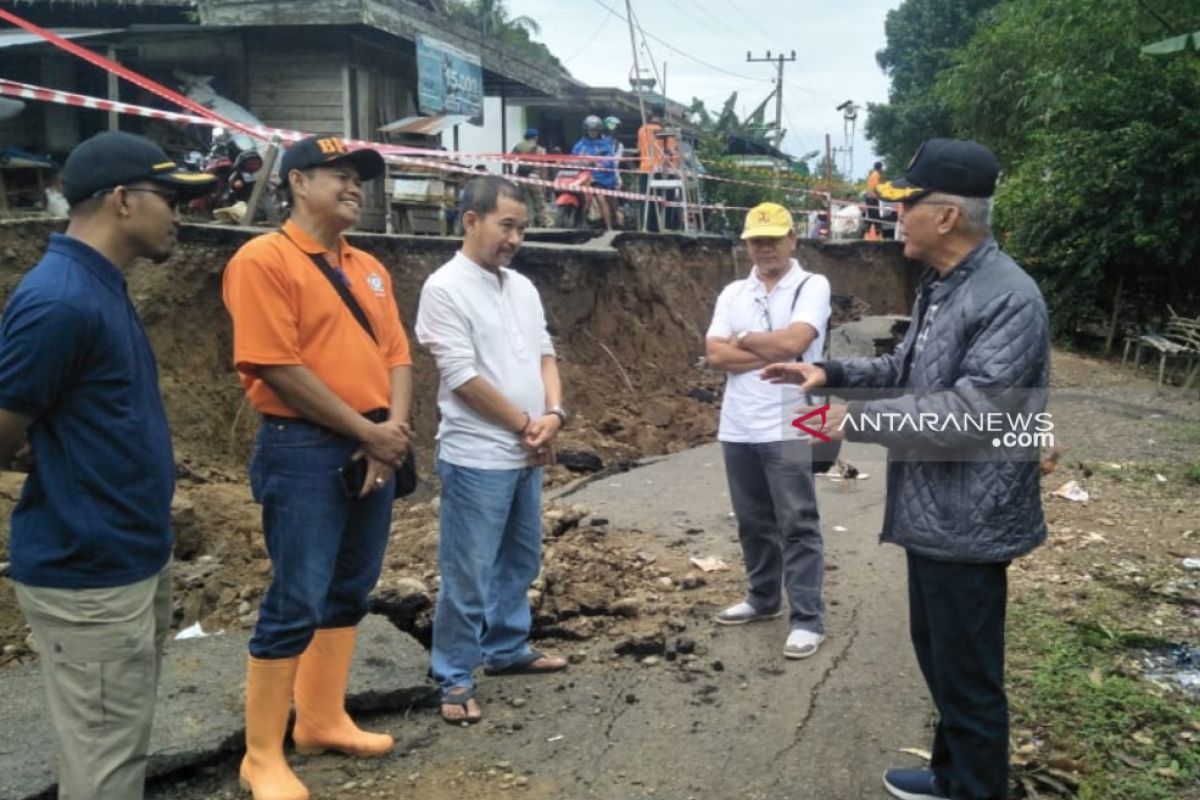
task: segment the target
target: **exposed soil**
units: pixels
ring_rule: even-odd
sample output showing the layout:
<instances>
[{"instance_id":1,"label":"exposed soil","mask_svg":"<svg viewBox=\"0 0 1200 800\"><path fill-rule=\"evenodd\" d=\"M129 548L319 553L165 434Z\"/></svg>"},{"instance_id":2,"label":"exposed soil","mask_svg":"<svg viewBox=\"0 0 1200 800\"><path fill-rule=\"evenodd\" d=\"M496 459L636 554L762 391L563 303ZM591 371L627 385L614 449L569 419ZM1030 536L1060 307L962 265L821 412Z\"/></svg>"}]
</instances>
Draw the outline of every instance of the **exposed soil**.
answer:
<instances>
[{"instance_id":1,"label":"exposed soil","mask_svg":"<svg viewBox=\"0 0 1200 800\"><path fill-rule=\"evenodd\" d=\"M1052 408L1061 460L1043 482L1050 539L1036 554L1017 562L1012 573L1014 599L1039 595L1069 614L1082 607L1093 617L1110 608L1124 628L1174 642L1200 643L1200 572L1182 569L1183 557L1200 557L1200 487L1184 475L1200 458L1200 401L1174 388L1156 392L1152 379L1107 361L1055 352ZM702 330L717 288L731 277L718 254L659 249L639 242L602 265L534 252L524 266L540 283L563 360L564 383L576 418L561 439L565 460L578 470L618 469L631 460L678 451L713 439L720 379L693 366L701 350ZM236 243L200 231L165 270L138 270L129 283L162 365L162 384L177 445L179 483L174 510L177 561L175 623L180 627L199 621L206 630L251 627L271 570L243 469L255 423L228 366L229 330L219 303L219 270ZM660 653L707 609L732 596L741 582L739 570L706 576L646 545L638 531L618 529L567 502L548 506L544 516L545 557L542 575L532 589L537 637L570 642L603 641L638 656ZM427 482L410 502L398 502L375 608L424 641L437 586L435 486ZM519 788L528 798L551 797L554 789L504 763L464 763L448 768L443 760L437 767L375 774L333 773L324 783L340 797L389 797L397 782L422 798L489 796L490 787ZM0 665L34 660L9 580L0 583ZM418 451L422 474L428 476L434 419L432 363L422 353L416 362ZM413 318L417 286L445 253L431 251L391 262L406 322ZM24 475L0 472L0 561L7 560L7 520ZM45 239L34 235L5 245L7 263L30 263ZM1049 493L1073 479L1092 495L1087 503L1069 502ZM547 473L547 487L563 486L587 473L559 465ZM0 302L15 283L12 273L0 272ZM402 745L407 753L426 746L416 739Z\"/></svg>"}]
</instances>

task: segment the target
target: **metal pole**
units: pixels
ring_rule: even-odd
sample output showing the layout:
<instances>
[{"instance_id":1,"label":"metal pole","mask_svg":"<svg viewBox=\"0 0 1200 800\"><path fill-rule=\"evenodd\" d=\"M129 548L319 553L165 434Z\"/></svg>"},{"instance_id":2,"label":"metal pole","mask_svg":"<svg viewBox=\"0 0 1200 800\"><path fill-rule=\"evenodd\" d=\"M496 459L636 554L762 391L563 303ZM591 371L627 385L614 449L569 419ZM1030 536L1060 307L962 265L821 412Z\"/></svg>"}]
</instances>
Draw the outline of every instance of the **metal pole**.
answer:
<instances>
[{"instance_id":1,"label":"metal pole","mask_svg":"<svg viewBox=\"0 0 1200 800\"><path fill-rule=\"evenodd\" d=\"M263 162L247 205L246 215L242 224L246 226L254 225L256 215L263 198L267 191L270 178L282 144L280 136L273 136L263 156ZM285 182L288 176L282 176ZM268 222L272 221L269 213Z\"/></svg>"},{"instance_id":2,"label":"metal pole","mask_svg":"<svg viewBox=\"0 0 1200 800\"><path fill-rule=\"evenodd\" d=\"M783 82L782 82L784 63L784 57L781 53L778 59L778 69L776 98L775 132L775 148L780 150L783 138L782 115Z\"/></svg>"},{"instance_id":3,"label":"metal pole","mask_svg":"<svg viewBox=\"0 0 1200 800\"><path fill-rule=\"evenodd\" d=\"M109 72L107 78L107 87L108 99L115 102L120 101L119 92L119 81L118 77L115 73ZM108 131L120 131L119 114L115 110L108 113L107 126ZM115 46L111 45L107 47L107 57L112 61L117 61L117 52Z\"/></svg>"},{"instance_id":4,"label":"metal pole","mask_svg":"<svg viewBox=\"0 0 1200 800\"><path fill-rule=\"evenodd\" d=\"M629 30L633 60L635 80L639 105L641 124L639 131L647 125L647 118L635 35L631 0L626 0L626 14ZM643 199L642 225L641 230L646 231L650 205L648 197L650 193L649 185L654 173L647 173L647 197ZM639 153L640 157L645 158L645 154ZM641 138L639 134L639 148ZM664 226L660 224L660 231ZM654 213L658 214L657 207Z\"/></svg>"},{"instance_id":5,"label":"metal pole","mask_svg":"<svg viewBox=\"0 0 1200 800\"><path fill-rule=\"evenodd\" d=\"M777 67L777 78L775 91L776 109L775 132L775 148L780 150L783 138L782 120L783 72L785 63L797 61L794 49L789 56L785 56L781 53L776 57L771 57L771 52L767 51L765 58L753 58L748 51L746 59L748 63L760 63L764 62L775 63Z\"/></svg>"},{"instance_id":6,"label":"metal pole","mask_svg":"<svg viewBox=\"0 0 1200 800\"><path fill-rule=\"evenodd\" d=\"M626 0L627 18L631 43L631 48L633 56L634 68L641 119L641 123L644 127L646 123L646 114L636 42L634 31L633 15L631 3L631 0Z\"/></svg>"},{"instance_id":7,"label":"metal pole","mask_svg":"<svg viewBox=\"0 0 1200 800\"><path fill-rule=\"evenodd\" d=\"M826 157L825 176L827 188L832 185L832 162L831 139L830 134L827 133L825 139L826 139L825 146Z\"/></svg>"},{"instance_id":8,"label":"metal pole","mask_svg":"<svg viewBox=\"0 0 1200 800\"><path fill-rule=\"evenodd\" d=\"M501 153L508 153L507 140L507 114L506 91L505 84L502 80L500 88L501 122Z\"/></svg>"}]
</instances>

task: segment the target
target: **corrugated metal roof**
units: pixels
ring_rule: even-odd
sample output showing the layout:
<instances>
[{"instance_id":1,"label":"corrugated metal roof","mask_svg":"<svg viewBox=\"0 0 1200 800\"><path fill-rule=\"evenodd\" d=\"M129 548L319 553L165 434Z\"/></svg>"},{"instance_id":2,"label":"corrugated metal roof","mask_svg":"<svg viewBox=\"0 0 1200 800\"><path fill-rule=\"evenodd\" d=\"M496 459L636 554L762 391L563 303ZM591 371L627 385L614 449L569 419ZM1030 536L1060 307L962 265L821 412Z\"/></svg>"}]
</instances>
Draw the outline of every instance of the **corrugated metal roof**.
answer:
<instances>
[{"instance_id":1,"label":"corrugated metal roof","mask_svg":"<svg viewBox=\"0 0 1200 800\"><path fill-rule=\"evenodd\" d=\"M379 128L378 131L383 133L402 134L437 135L455 126L467 123L471 117L464 115L439 115L435 116L413 116L397 120Z\"/></svg>"},{"instance_id":2,"label":"corrugated metal roof","mask_svg":"<svg viewBox=\"0 0 1200 800\"><path fill-rule=\"evenodd\" d=\"M5 29L0 31L0 48L24 46L38 44L46 44L45 40L38 36L19 29ZM67 28L51 30L58 36L68 39L79 39L120 32L119 29L86 29Z\"/></svg>"}]
</instances>

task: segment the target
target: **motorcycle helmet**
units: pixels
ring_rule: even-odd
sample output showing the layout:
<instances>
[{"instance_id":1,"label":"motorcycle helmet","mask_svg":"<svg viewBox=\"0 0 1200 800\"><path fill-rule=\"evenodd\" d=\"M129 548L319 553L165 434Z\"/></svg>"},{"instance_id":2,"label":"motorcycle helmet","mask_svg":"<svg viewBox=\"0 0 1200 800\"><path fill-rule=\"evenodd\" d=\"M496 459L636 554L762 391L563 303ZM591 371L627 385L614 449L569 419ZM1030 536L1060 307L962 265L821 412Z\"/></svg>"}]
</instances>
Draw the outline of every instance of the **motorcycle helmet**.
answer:
<instances>
[{"instance_id":1,"label":"motorcycle helmet","mask_svg":"<svg viewBox=\"0 0 1200 800\"><path fill-rule=\"evenodd\" d=\"M583 121L583 128L585 132L595 130L602 130L604 126L601 118L595 115L587 115Z\"/></svg>"},{"instance_id":2,"label":"motorcycle helmet","mask_svg":"<svg viewBox=\"0 0 1200 800\"><path fill-rule=\"evenodd\" d=\"M619 128L621 123L620 119L615 116L609 116L603 119L604 126L610 133L615 131Z\"/></svg>"}]
</instances>

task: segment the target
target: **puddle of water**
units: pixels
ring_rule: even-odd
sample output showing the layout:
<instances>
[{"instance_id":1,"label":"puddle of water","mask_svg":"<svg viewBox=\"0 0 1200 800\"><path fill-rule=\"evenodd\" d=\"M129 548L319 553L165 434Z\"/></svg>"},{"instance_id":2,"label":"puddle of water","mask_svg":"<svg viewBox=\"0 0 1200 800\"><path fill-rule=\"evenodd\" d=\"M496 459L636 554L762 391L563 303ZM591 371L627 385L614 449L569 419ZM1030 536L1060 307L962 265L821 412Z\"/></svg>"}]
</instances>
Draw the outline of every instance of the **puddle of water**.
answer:
<instances>
[{"instance_id":1,"label":"puddle of water","mask_svg":"<svg viewBox=\"0 0 1200 800\"><path fill-rule=\"evenodd\" d=\"M1146 651L1138 658L1145 678L1164 687L1180 690L1192 697L1200 700L1200 650L1186 645L1178 645L1168 650Z\"/></svg>"}]
</instances>

